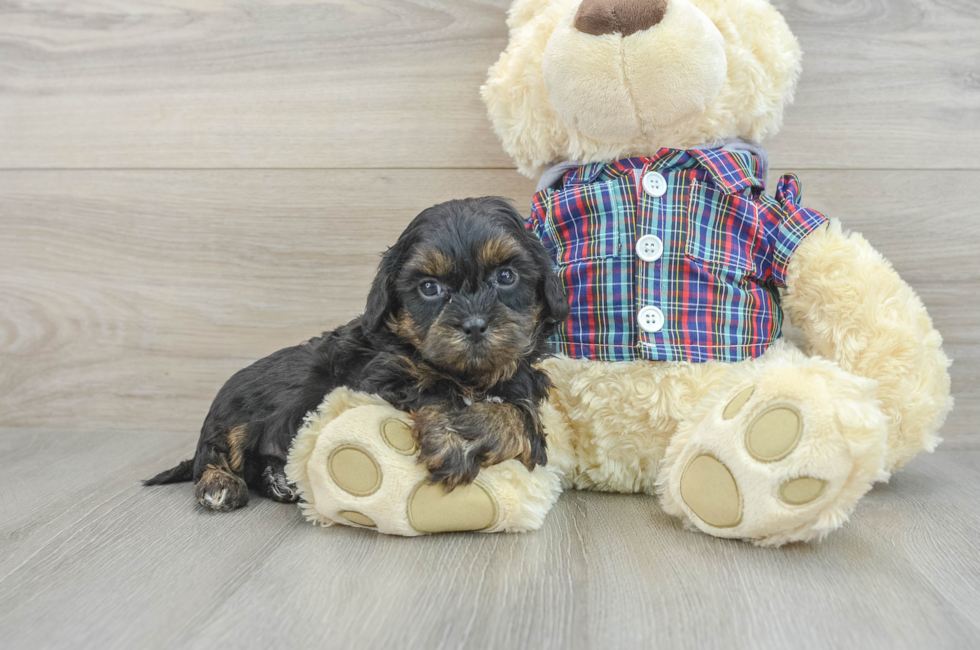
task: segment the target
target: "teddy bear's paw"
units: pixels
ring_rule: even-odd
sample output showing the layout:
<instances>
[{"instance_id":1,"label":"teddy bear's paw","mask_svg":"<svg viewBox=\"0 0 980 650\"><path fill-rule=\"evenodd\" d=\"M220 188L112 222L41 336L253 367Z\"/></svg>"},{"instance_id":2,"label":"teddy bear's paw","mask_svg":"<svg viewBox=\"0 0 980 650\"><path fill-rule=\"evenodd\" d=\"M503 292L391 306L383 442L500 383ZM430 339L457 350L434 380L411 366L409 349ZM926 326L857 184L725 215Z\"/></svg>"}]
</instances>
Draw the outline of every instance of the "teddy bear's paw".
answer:
<instances>
[{"instance_id":1,"label":"teddy bear's paw","mask_svg":"<svg viewBox=\"0 0 980 650\"><path fill-rule=\"evenodd\" d=\"M742 502L737 483L728 467L720 460L709 453L702 453L691 460L682 473L680 483L681 498L696 516L710 526L721 528L736 526L742 521ZM747 427L744 439L745 450L755 460L761 463L769 463L785 459L798 446L803 430L803 422L798 410L793 405L773 405L756 417ZM778 490L778 497L787 504L801 506L812 502L823 493L828 480L806 476L786 480ZM728 419L733 418L755 390L748 387L726 406L724 416Z\"/></svg>"},{"instance_id":2,"label":"teddy bear's paw","mask_svg":"<svg viewBox=\"0 0 980 650\"><path fill-rule=\"evenodd\" d=\"M300 506L309 519L326 524L336 523L376 529L380 532L407 536L450 531L518 531L538 528L558 493L558 479L546 470L528 472L518 461L511 461L483 470L474 482L447 492L441 484L433 484L425 467L417 462L418 450L407 415L383 403L363 403L359 398L339 408L329 400L340 398L351 400L360 394L349 392L339 394L335 392L300 432L290 454L287 477L298 484L304 501Z\"/></svg>"},{"instance_id":3,"label":"teddy bear's paw","mask_svg":"<svg viewBox=\"0 0 980 650\"><path fill-rule=\"evenodd\" d=\"M838 395L833 400L821 376L797 373L793 381L768 381L739 387L696 422L682 423L667 455L668 468L661 485L665 508L711 535L745 539L768 545L818 538L842 524L858 500L880 476L885 439L884 421L874 401L858 391L849 397ZM842 427L842 416L855 418Z\"/></svg>"}]
</instances>

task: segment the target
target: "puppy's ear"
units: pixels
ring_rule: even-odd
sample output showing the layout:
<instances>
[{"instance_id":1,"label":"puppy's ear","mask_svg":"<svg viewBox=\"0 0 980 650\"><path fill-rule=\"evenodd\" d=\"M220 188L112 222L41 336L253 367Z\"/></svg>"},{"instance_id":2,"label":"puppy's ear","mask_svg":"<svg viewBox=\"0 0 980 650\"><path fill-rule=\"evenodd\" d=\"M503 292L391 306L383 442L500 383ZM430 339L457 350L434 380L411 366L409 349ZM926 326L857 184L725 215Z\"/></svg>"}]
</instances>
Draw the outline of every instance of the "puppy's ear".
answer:
<instances>
[{"instance_id":1,"label":"puppy's ear","mask_svg":"<svg viewBox=\"0 0 980 650\"><path fill-rule=\"evenodd\" d=\"M549 268L545 277L543 284L543 290L544 302L550 318L554 320L556 325L568 319L570 312L570 308L568 298L563 285L553 269Z\"/></svg>"},{"instance_id":2,"label":"puppy's ear","mask_svg":"<svg viewBox=\"0 0 980 650\"><path fill-rule=\"evenodd\" d=\"M396 243L384 253L370 290L368 296L364 313L362 317L362 325L367 332L374 332L381 328L388 316L396 312L399 307L396 285L399 271L402 267L414 242L414 228L409 228L401 236Z\"/></svg>"},{"instance_id":3,"label":"puppy's ear","mask_svg":"<svg viewBox=\"0 0 980 650\"><path fill-rule=\"evenodd\" d=\"M570 310L568 299L564 288L560 280L551 267L550 260L547 268L543 270L543 277L540 290L543 298L544 310L541 317L544 325L543 332L545 336L550 336L559 324L567 320Z\"/></svg>"},{"instance_id":4,"label":"puppy's ear","mask_svg":"<svg viewBox=\"0 0 980 650\"><path fill-rule=\"evenodd\" d=\"M540 278L537 289L538 297L544 308L541 318L541 334L545 337L550 336L558 325L568 318L570 311L569 303L563 285L555 272L552 258L534 232L527 227L524 219L509 200L498 197L484 197L487 206L503 218L506 226L512 230L532 253Z\"/></svg>"},{"instance_id":5,"label":"puppy's ear","mask_svg":"<svg viewBox=\"0 0 980 650\"><path fill-rule=\"evenodd\" d=\"M570 310L568 298L563 285L555 271L552 257L537 237L531 230L525 230L540 276L538 291L539 299L543 305L544 310L541 316L544 336L550 336L558 325L569 318Z\"/></svg>"}]
</instances>

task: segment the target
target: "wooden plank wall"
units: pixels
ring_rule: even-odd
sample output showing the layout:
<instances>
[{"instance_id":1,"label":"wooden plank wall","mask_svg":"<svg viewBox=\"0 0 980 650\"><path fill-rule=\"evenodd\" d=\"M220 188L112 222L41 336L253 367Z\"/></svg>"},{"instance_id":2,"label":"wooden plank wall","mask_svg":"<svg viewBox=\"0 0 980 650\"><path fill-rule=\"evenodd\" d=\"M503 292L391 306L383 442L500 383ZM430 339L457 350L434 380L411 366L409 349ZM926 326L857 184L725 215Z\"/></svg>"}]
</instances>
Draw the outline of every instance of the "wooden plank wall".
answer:
<instances>
[{"instance_id":1,"label":"wooden plank wall","mask_svg":"<svg viewBox=\"0 0 980 650\"><path fill-rule=\"evenodd\" d=\"M343 322L358 313L379 253L420 209L447 198L487 194L509 195L525 211L534 183L516 174L490 129L477 89L506 42L505 0L370 0L226 2L216 0L16 1L0 4L0 426L189 431L197 428L214 393L231 372L265 354ZM775 173L795 170L804 180L805 203L865 233L920 293L947 342L958 405L944 432L968 445L980 407L980 210L974 198L980 174L980 3L969 0L777 1L806 50L803 79L782 133L769 144Z\"/></svg>"}]
</instances>

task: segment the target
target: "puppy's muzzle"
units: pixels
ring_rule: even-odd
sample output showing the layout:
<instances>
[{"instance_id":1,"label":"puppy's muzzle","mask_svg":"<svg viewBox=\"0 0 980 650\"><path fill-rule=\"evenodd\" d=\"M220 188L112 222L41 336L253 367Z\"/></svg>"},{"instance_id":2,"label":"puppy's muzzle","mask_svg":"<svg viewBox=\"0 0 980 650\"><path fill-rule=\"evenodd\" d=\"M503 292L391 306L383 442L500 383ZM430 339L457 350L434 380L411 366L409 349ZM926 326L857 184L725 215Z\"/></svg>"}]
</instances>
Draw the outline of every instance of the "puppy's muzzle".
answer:
<instances>
[{"instance_id":1,"label":"puppy's muzzle","mask_svg":"<svg viewBox=\"0 0 980 650\"><path fill-rule=\"evenodd\" d=\"M451 320L452 325L457 328L470 344L479 344L485 341L491 335L494 309L496 301L496 297L492 289L482 288L473 293L461 293L453 296L453 302L447 308L447 315Z\"/></svg>"}]
</instances>

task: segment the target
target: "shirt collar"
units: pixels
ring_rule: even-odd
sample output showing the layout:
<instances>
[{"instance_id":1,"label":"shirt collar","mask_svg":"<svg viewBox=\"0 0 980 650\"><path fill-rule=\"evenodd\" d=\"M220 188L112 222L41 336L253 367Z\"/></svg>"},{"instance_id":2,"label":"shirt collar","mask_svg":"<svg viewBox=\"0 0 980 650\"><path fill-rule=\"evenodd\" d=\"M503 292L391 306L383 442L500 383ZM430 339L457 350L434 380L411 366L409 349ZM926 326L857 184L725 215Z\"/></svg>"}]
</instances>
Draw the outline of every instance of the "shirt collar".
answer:
<instances>
[{"instance_id":1,"label":"shirt collar","mask_svg":"<svg viewBox=\"0 0 980 650\"><path fill-rule=\"evenodd\" d=\"M744 146L735 145L714 149L694 149L690 150L662 149L652 156L622 159L611 163L602 162L585 164L574 161L558 163L544 172L536 190L540 192L553 187L563 179L565 184L593 183L603 173L614 176L623 176L635 169L647 167L656 171L662 171L676 167L682 167L692 162L703 168L709 173L720 190L726 194L739 193L749 187L765 188L765 178L768 162L765 150L756 145Z\"/></svg>"}]
</instances>

